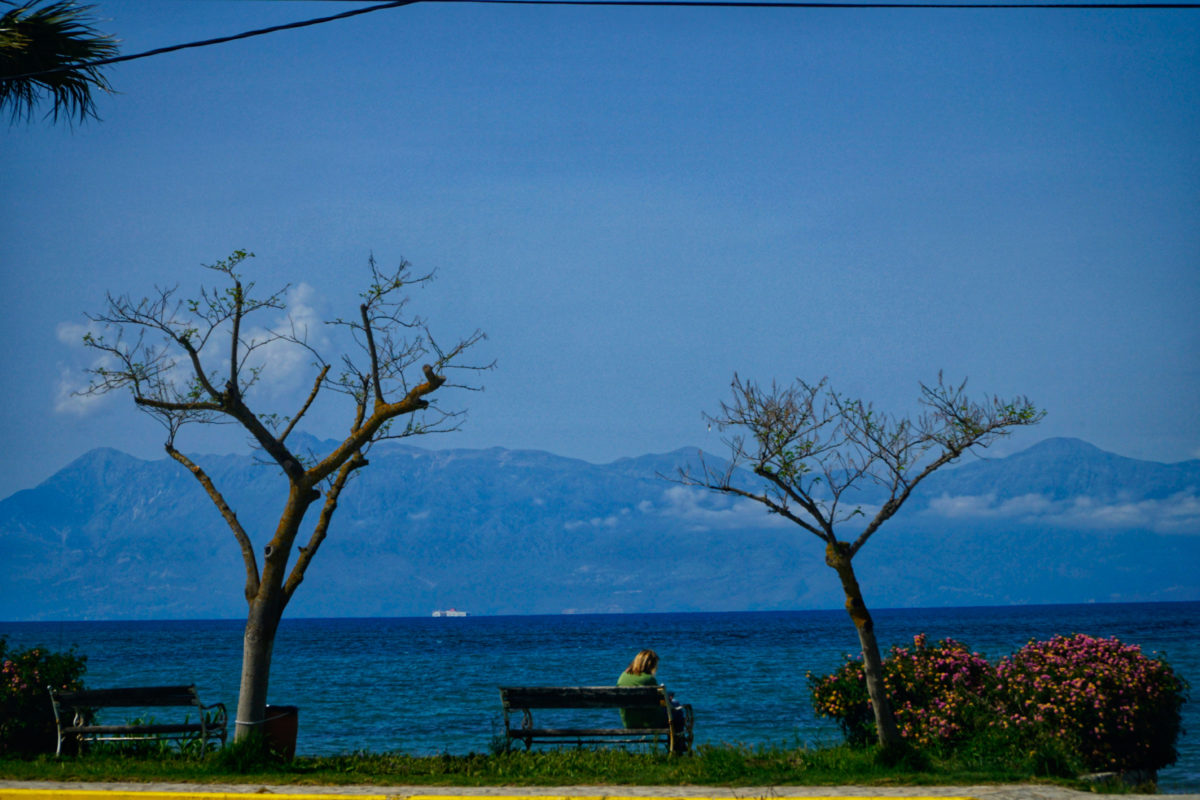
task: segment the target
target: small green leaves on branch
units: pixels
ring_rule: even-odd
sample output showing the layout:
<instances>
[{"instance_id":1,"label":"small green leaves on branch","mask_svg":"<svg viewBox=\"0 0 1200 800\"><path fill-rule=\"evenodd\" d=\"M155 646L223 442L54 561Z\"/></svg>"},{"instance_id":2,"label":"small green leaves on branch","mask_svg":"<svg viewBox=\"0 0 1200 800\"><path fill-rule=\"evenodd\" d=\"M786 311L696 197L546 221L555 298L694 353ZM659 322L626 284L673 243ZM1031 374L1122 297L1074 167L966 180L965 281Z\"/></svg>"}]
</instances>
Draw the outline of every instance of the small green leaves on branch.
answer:
<instances>
[{"instance_id":1,"label":"small green leaves on branch","mask_svg":"<svg viewBox=\"0 0 1200 800\"><path fill-rule=\"evenodd\" d=\"M1045 414L1026 398L973 400L966 395L966 382L948 385L941 374L934 385L921 385L921 413L915 418L893 416L875 410L869 402L834 392L825 378L813 385L800 379L785 387L775 383L765 388L734 375L731 400L722 404L720 412L705 418L728 436L723 439L732 454L727 468L682 472L678 478L684 483L753 499L829 543L836 542L838 526L860 516L868 520L849 548L852 557L877 528L900 508L915 487L932 472L974 448L984 448L1016 427L1036 424ZM856 493L871 486L884 491L884 500L873 513L866 512ZM737 467L745 467L764 480L757 488L737 481Z\"/></svg>"},{"instance_id":2,"label":"small green leaves on branch","mask_svg":"<svg viewBox=\"0 0 1200 800\"><path fill-rule=\"evenodd\" d=\"M179 287L157 288L149 297L108 296L105 312L89 317L99 329L86 335L83 343L105 355L91 371L93 379L86 392L93 394L129 388L138 407L158 419L173 434L186 422L235 422L246 429L257 444L295 480L305 473L300 461L283 443L326 389L350 395L358 408L350 428L351 445L343 457L380 439L456 429L462 413L439 410L429 397L446 382L445 369L487 369L457 364L460 355L485 337L477 331L446 350L439 346L420 317L406 315L406 288L428 282L432 275L410 276L410 265L404 260L392 271L381 270L373 257L369 259L370 278L357 319L329 323L348 331L351 346L340 355L341 373L335 374L330 363L308 342L308 332L286 317L258 323L251 334L246 322L267 312L287 313L286 287L261 295L242 272L254 254L241 249L205 267L221 276L224 285L201 287L195 296L181 297ZM271 375L266 369L280 348L299 348L310 355L316 372L306 399L289 413L247 406L254 386ZM433 413L399 428L384 424L394 417L421 411ZM322 481L337 467L319 470ZM409 374L424 378L411 384Z\"/></svg>"}]
</instances>

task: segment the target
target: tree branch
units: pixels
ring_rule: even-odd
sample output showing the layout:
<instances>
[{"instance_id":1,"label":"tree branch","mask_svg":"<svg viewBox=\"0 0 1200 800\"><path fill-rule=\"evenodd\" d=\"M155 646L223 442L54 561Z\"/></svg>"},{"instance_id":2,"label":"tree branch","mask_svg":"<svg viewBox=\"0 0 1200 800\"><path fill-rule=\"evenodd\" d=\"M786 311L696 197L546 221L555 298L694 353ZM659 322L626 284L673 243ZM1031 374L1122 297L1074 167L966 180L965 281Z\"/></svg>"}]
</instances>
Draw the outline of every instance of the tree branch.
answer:
<instances>
[{"instance_id":1,"label":"tree branch","mask_svg":"<svg viewBox=\"0 0 1200 800\"><path fill-rule=\"evenodd\" d=\"M360 305L360 311L371 365L370 373L374 390L376 407L384 405L384 398L381 385L378 356L375 344L373 331L369 315L368 305L365 303Z\"/></svg>"},{"instance_id":2,"label":"tree branch","mask_svg":"<svg viewBox=\"0 0 1200 800\"><path fill-rule=\"evenodd\" d=\"M341 465L334 480L326 492L324 503L310 539L307 545L299 549L299 554L283 588L285 605L304 579L305 572L326 536L330 522L337 507L339 497L353 471L368 465L368 461L360 452L356 452L351 458Z\"/></svg>"},{"instance_id":3,"label":"tree branch","mask_svg":"<svg viewBox=\"0 0 1200 800\"><path fill-rule=\"evenodd\" d=\"M233 387L232 391L237 391L238 383L238 374L240 365L238 357L238 349L240 342L240 332L243 310L243 298L242 285L240 280L235 279L233 292L234 300L234 309L231 320L232 328L230 339L230 353L229 357L230 367L230 373L227 386Z\"/></svg>"},{"instance_id":4,"label":"tree branch","mask_svg":"<svg viewBox=\"0 0 1200 800\"><path fill-rule=\"evenodd\" d=\"M329 364L325 364L315 380L313 387L308 397L299 411L290 421L283 432L278 438L281 443L284 442L295 426L308 410L314 401L330 368Z\"/></svg>"},{"instance_id":5,"label":"tree branch","mask_svg":"<svg viewBox=\"0 0 1200 800\"><path fill-rule=\"evenodd\" d=\"M377 407L349 437L335 450L318 464L309 470L305 478L307 485L313 486L333 473L356 452L366 446L378 430L387 422L393 418L427 408L430 404L424 397L434 392L445 383L445 377L435 373L433 367L427 364L422 367L426 381L411 388L402 399L396 402Z\"/></svg>"},{"instance_id":6,"label":"tree branch","mask_svg":"<svg viewBox=\"0 0 1200 800\"><path fill-rule=\"evenodd\" d=\"M225 412L225 407L219 403L207 402L175 402L163 401L141 396L135 396L134 401L137 405L163 411L196 412L206 411L219 412Z\"/></svg>"},{"instance_id":7,"label":"tree branch","mask_svg":"<svg viewBox=\"0 0 1200 800\"><path fill-rule=\"evenodd\" d=\"M789 520L815 535L823 541L827 541L827 537L822 531L806 520L796 515L784 504L775 502L767 493L757 494L733 485L731 479L737 463L733 461L723 475L702 465L702 469L706 477L703 479L697 478L684 468L679 469L676 478L668 478L682 485L698 487L725 494L743 497L764 505L770 513L775 513Z\"/></svg>"},{"instance_id":8,"label":"tree branch","mask_svg":"<svg viewBox=\"0 0 1200 800\"><path fill-rule=\"evenodd\" d=\"M245 596L249 603L257 595L259 584L259 576L256 558L251 541L237 518L236 513L230 508L205 471L168 442L164 447L168 455L188 469L200 483L218 509L233 533L241 549L246 573Z\"/></svg>"},{"instance_id":9,"label":"tree branch","mask_svg":"<svg viewBox=\"0 0 1200 800\"><path fill-rule=\"evenodd\" d=\"M754 471L756 475L765 478L777 487L787 497L793 500L806 511L819 527L807 525L800 519L788 514L786 516L819 536L828 543L835 541L832 515L827 519L816 502L807 491L798 490L787 482L776 472L760 464Z\"/></svg>"},{"instance_id":10,"label":"tree branch","mask_svg":"<svg viewBox=\"0 0 1200 800\"><path fill-rule=\"evenodd\" d=\"M271 433L257 416L247 407L238 393L227 386L226 398L224 412L235 418L255 439L259 444L279 465L293 482L299 485L304 481L305 471L300 461L284 444Z\"/></svg>"}]
</instances>

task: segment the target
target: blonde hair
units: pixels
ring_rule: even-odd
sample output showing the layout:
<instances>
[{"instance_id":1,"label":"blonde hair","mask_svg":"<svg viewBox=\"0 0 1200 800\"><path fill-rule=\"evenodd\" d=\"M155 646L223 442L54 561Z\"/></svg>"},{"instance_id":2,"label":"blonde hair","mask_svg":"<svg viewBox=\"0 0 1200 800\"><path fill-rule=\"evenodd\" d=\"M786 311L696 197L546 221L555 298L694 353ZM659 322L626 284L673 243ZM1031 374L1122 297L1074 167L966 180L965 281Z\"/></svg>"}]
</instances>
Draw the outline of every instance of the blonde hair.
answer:
<instances>
[{"instance_id":1,"label":"blonde hair","mask_svg":"<svg viewBox=\"0 0 1200 800\"><path fill-rule=\"evenodd\" d=\"M648 674L653 672L657 667L659 659L656 653L653 650L643 649L636 655L626 671L631 674L635 675Z\"/></svg>"}]
</instances>

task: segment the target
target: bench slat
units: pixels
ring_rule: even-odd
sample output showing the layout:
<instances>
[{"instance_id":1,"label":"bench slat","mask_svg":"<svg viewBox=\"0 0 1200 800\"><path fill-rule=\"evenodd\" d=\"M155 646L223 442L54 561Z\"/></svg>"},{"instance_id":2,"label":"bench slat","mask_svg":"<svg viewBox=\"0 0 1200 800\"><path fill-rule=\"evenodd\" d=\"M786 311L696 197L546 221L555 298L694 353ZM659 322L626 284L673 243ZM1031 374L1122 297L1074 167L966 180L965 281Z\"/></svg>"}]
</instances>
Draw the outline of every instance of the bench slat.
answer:
<instances>
[{"instance_id":1,"label":"bench slat","mask_svg":"<svg viewBox=\"0 0 1200 800\"><path fill-rule=\"evenodd\" d=\"M75 707L145 707L198 705L197 694L194 686L168 686L123 688L88 690L73 692L55 692L59 704Z\"/></svg>"},{"instance_id":2,"label":"bench slat","mask_svg":"<svg viewBox=\"0 0 1200 800\"><path fill-rule=\"evenodd\" d=\"M543 729L514 729L509 733L512 738L541 737L618 736L638 736L647 737L669 735L670 728L566 728L560 729L547 728Z\"/></svg>"},{"instance_id":3,"label":"bench slat","mask_svg":"<svg viewBox=\"0 0 1200 800\"><path fill-rule=\"evenodd\" d=\"M577 708L635 708L664 706L666 694L662 686L630 687L610 687L500 687L502 702L510 708L568 709Z\"/></svg>"},{"instance_id":4,"label":"bench slat","mask_svg":"<svg viewBox=\"0 0 1200 800\"><path fill-rule=\"evenodd\" d=\"M64 734L104 735L115 734L142 734L151 735L155 734L196 733L201 732L206 729L198 723L185 723L181 724L114 725L74 726L62 728Z\"/></svg>"}]
</instances>

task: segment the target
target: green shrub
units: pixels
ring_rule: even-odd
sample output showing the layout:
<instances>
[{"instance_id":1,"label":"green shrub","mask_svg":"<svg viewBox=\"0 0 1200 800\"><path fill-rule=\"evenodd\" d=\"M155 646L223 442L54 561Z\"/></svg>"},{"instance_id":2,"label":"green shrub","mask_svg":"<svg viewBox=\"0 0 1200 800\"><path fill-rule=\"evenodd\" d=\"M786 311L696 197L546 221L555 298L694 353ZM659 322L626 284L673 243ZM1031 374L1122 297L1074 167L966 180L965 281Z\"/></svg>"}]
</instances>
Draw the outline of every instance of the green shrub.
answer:
<instances>
[{"instance_id":1,"label":"green shrub","mask_svg":"<svg viewBox=\"0 0 1200 800\"><path fill-rule=\"evenodd\" d=\"M1077 776L1088 771L1078 753L1078 749L1069 738L1049 736L1039 731L1023 731L1003 728L989 723L974 730L973 734L957 743L947 754L962 767L986 771L1004 769L1027 776L1067 778Z\"/></svg>"},{"instance_id":2,"label":"green shrub","mask_svg":"<svg viewBox=\"0 0 1200 800\"><path fill-rule=\"evenodd\" d=\"M273 754L266 739L260 731L253 731L241 738L213 752L206 757L221 770L239 774L258 772L272 765L282 764L284 760Z\"/></svg>"},{"instance_id":3,"label":"green shrub","mask_svg":"<svg viewBox=\"0 0 1200 800\"><path fill-rule=\"evenodd\" d=\"M1157 770L1176 761L1175 743L1181 730L1181 707L1186 698L1187 685L1162 658L1149 658L1135 645L1125 645L1114 638L1102 639L1081 634L1028 644L995 668L999 682L997 726L1035 736L1070 740L1090 770Z\"/></svg>"},{"instance_id":4,"label":"green shrub","mask_svg":"<svg viewBox=\"0 0 1200 800\"><path fill-rule=\"evenodd\" d=\"M71 651L59 653L40 648L8 652L6 639L0 638L0 755L27 755L54 751L57 737L55 722L48 690L50 686L63 690L80 690L83 686L82 677L86 669L86 657Z\"/></svg>"}]
</instances>

